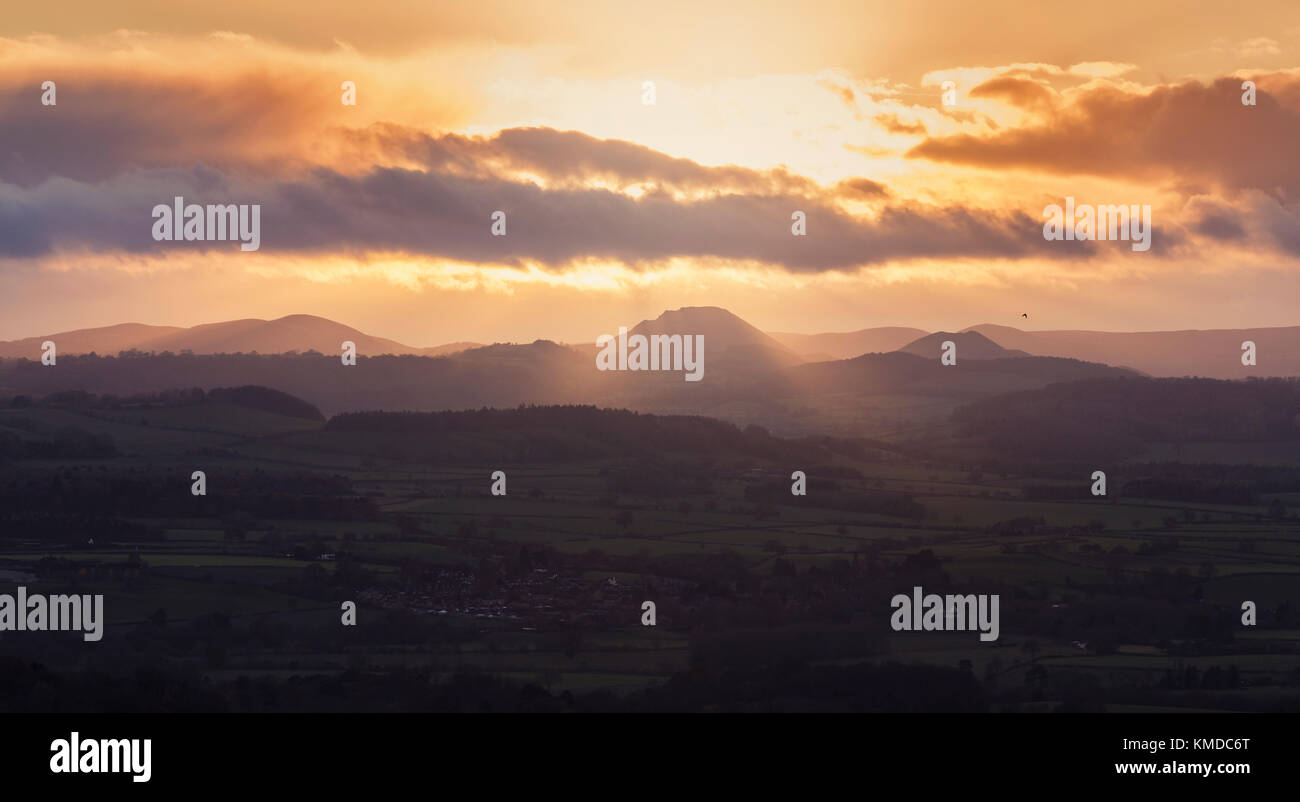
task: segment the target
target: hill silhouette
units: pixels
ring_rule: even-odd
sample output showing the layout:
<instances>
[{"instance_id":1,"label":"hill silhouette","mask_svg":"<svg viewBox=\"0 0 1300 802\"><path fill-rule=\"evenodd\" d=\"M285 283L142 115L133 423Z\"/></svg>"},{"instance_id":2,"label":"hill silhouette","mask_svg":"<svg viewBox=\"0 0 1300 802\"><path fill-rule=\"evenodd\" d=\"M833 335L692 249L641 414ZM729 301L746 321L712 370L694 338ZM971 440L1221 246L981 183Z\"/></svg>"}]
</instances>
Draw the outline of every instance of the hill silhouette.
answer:
<instances>
[{"instance_id":1,"label":"hill silhouette","mask_svg":"<svg viewBox=\"0 0 1300 802\"><path fill-rule=\"evenodd\" d=\"M373 336L323 317L304 314L295 314L272 320L245 319L198 325L187 328L130 323L51 334L0 343L0 357L38 359L45 340L54 341L60 355L95 353L109 355L130 350L160 353L190 351L196 354L243 353L276 353L318 351L324 354L338 354L343 341L355 342L359 354L372 355L387 354L444 355L468 349L478 344L461 342L426 348L413 347L385 338Z\"/></svg>"},{"instance_id":2,"label":"hill silhouette","mask_svg":"<svg viewBox=\"0 0 1300 802\"><path fill-rule=\"evenodd\" d=\"M956 357L959 364L962 359L998 359L1029 356L1027 352L1005 348L979 332L969 331L960 333L938 332L919 338L898 349L902 352L936 360L940 357L942 345L945 341L952 341L956 347Z\"/></svg>"},{"instance_id":3,"label":"hill silhouette","mask_svg":"<svg viewBox=\"0 0 1300 802\"><path fill-rule=\"evenodd\" d=\"M1007 348L1019 349L1032 354L1066 357L1130 367L1153 376L1198 376L1210 378L1235 378L1300 375L1300 326L1267 328L1140 332L1110 332L1077 330L1025 331L1012 327L981 323L962 331L983 334ZM1247 339L1257 346L1257 366L1246 366L1241 364L1242 344Z\"/></svg>"},{"instance_id":4,"label":"hill silhouette","mask_svg":"<svg viewBox=\"0 0 1300 802\"><path fill-rule=\"evenodd\" d=\"M125 354L115 357L62 355L54 369L32 360L0 361L0 395L40 397L67 390L127 397L179 387L205 388L252 385L276 389L307 401L328 415L363 410L431 411L530 404L599 404L659 413L706 415L740 423L756 423L789 433L819 432L873 436L872 416L864 411L886 396L904 417L916 418L923 413L906 399L941 401L944 406L928 409L927 417L947 416L949 405L1080 378L1131 374L1124 369L1048 357L960 360L956 366L902 352L864 355L855 359L785 366L762 350L757 357L738 344L718 358L706 357L705 381L686 382L681 371L598 371L591 353L544 340L528 344L494 344L439 358L410 355L360 356L355 366L343 366L338 356L315 354ZM833 401L841 425L833 426L814 410Z\"/></svg>"},{"instance_id":5,"label":"hill silhouette","mask_svg":"<svg viewBox=\"0 0 1300 802\"><path fill-rule=\"evenodd\" d=\"M679 334L702 335L705 343L706 362L710 370L730 372L739 371L746 372L765 371L800 363L802 359L777 340L725 309L718 307L686 307L676 310L666 311L657 318L640 322L629 331L629 335Z\"/></svg>"},{"instance_id":6,"label":"hill silhouette","mask_svg":"<svg viewBox=\"0 0 1300 802\"><path fill-rule=\"evenodd\" d=\"M766 349L777 353L794 354L777 340L725 309L718 307L684 307L676 310L666 311L653 320L642 321L630 330L629 334L696 334L703 335L708 348L715 354L720 355L734 346Z\"/></svg>"},{"instance_id":7,"label":"hill silhouette","mask_svg":"<svg viewBox=\"0 0 1300 802\"><path fill-rule=\"evenodd\" d=\"M0 357L36 359L40 357L43 341L55 341L59 354L81 354L88 353L115 354L121 351L134 349L151 350L151 344L185 331L182 327L156 326L134 323L125 323L105 327L82 329L7 341L0 341Z\"/></svg>"},{"instance_id":8,"label":"hill silhouette","mask_svg":"<svg viewBox=\"0 0 1300 802\"><path fill-rule=\"evenodd\" d=\"M902 351L928 358L936 356L943 340L957 342L959 359L993 359L1020 356L1058 357L1125 367L1154 376L1194 376L1232 378L1300 375L1300 326L1265 328L1143 332L1112 332L1077 330L1026 331L1015 327L984 323L954 332L930 332L908 327L877 327L839 333L766 333L724 308L703 306L671 310L632 326L630 334L704 334L708 369L725 373L756 373L812 362L849 359L868 353ZM411 346L314 315L294 314L272 320L244 319L182 327L127 323L46 334L0 342L0 358L39 359L44 341L55 341L60 356L95 353L104 356L129 351L207 354L316 352L336 356L344 340L355 342L359 355L451 356L483 347L479 342L458 341L430 347ZM1257 365L1241 365L1241 346L1246 339L1257 344ZM567 346L583 354L595 354L594 340Z\"/></svg>"}]
</instances>

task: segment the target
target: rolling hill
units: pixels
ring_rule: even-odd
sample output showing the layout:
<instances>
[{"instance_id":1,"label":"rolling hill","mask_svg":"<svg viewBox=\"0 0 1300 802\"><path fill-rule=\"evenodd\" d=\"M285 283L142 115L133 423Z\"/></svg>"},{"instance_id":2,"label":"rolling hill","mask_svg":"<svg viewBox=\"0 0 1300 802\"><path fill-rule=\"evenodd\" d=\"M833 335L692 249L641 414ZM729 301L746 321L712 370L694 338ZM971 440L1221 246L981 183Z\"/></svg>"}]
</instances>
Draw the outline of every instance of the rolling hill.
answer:
<instances>
[{"instance_id":1,"label":"rolling hill","mask_svg":"<svg viewBox=\"0 0 1300 802\"><path fill-rule=\"evenodd\" d=\"M1077 330L1027 331L1005 326L982 324L962 330L990 338L1004 347L1017 349L1036 355L1049 355L1130 367L1153 376L1198 376L1210 378L1234 378L1300 375L1300 326L1268 328L1139 332L1110 332ZM1242 342L1252 340L1257 347L1257 365L1252 367L1241 365Z\"/></svg>"},{"instance_id":2,"label":"rolling hill","mask_svg":"<svg viewBox=\"0 0 1300 802\"><path fill-rule=\"evenodd\" d=\"M48 340L56 343L59 354L83 354L88 353L115 354L120 351L134 349L151 350L151 344L185 331L182 327L156 326L134 323L126 323L105 327L76 330L9 341L0 341L0 358L15 358L40 359L42 343Z\"/></svg>"},{"instance_id":3,"label":"rolling hill","mask_svg":"<svg viewBox=\"0 0 1300 802\"><path fill-rule=\"evenodd\" d=\"M61 344L57 370L34 362L42 337L20 341L28 359L0 361L0 398L25 395L33 399L68 390L125 396L183 388L266 386L306 400L327 415L361 410L430 411L540 404L593 404L666 414L707 415L744 425L755 424L783 434L837 434L873 437L916 437L946 425L955 407L1006 393L1039 389L1056 383L1140 375L1125 364L1145 368L1205 357L1239 364L1239 339L1252 335L1261 349L1262 364L1293 358L1279 352L1294 329L1152 333L1026 332L1005 327L981 326L959 332L938 332L905 341L898 350L863 354L849 359L804 360L788 345L719 307L685 307L636 324L630 334L699 334L705 338L704 380L686 382L682 371L597 371L594 342L569 346L547 340L479 346L467 343L418 350L321 318L299 314L271 321L243 320L181 329L130 324L53 336ZM813 336L811 343L851 349L912 335L914 330L899 328ZM342 340L356 341L360 357L356 366L341 366L337 349ZM940 344L947 339L957 343L957 365L940 364ZM1111 364L1046 353L1092 354L1099 349L1118 358ZM122 357L78 356L78 345L105 355L128 349ZM1155 343L1134 358L1134 341Z\"/></svg>"},{"instance_id":4,"label":"rolling hill","mask_svg":"<svg viewBox=\"0 0 1300 802\"><path fill-rule=\"evenodd\" d=\"M272 320L246 319L199 325L187 328L130 323L51 334L0 343L0 357L38 359L45 340L55 341L60 355L96 353L109 356L127 350L180 353L187 350L196 354L255 353L267 354L314 350L326 354L338 354L343 341L353 341L362 355L401 354L436 356L460 352L478 346L474 343L461 342L426 348L418 348L367 334L356 329L318 316L295 314Z\"/></svg>"},{"instance_id":5,"label":"rolling hill","mask_svg":"<svg viewBox=\"0 0 1300 802\"><path fill-rule=\"evenodd\" d=\"M777 351L789 351L781 343L727 310L719 307L685 307L681 309L666 311L653 320L642 321L630 330L629 334L703 334L710 348L720 353L733 346L759 346Z\"/></svg>"},{"instance_id":6,"label":"rolling hill","mask_svg":"<svg viewBox=\"0 0 1300 802\"><path fill-rule=\"evenodd\" d=\"M973 331L959 333L938 332L919 338L898 349L901 352L936 360L940 357L942 345L945 341L952 341L956 347L956 357L959 364L962 359L987 360L1031 356L1023 351L1005 348L983 334Z\"/></svg>"}]
</instances>

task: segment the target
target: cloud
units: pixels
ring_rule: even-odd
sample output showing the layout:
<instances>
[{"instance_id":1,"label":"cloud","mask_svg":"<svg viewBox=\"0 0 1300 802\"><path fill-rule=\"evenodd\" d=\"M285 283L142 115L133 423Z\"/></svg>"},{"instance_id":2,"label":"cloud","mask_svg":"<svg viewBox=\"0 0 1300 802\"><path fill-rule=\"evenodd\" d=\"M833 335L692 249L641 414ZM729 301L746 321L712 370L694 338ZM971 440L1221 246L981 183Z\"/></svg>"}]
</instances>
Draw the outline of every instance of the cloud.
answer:
<instances>
[{"instance_id":1,"label":"cloud","mask_svg":"<svg viewBox=\"0 0 1300 802\"><path fill-rule=\"evenodd\" d=\"M818 184L783 168L760 170L736 166L705 166L689 159L673 157L638 144L620 140L599 139L580 132L538 127L505 129L490 136L471 137L453 133L431 134L399 126L377 125L362 131L351 131L343 135L361 158L379 156L406 165L442 172L483 177L505 174L543 177L550 185L583 186L598 181L622 189L640 185L689 193L752 192L814 193Z\"/></svg>"},{"instance_id":2,"label":"cloud","mask_svg":"<svg viewBox=\"0 0 1300 802\"><path fill-rule=\"evenodd\" d=\"M57 105L42 106L38 80L8 80L0 88L0 112L6 121L0 128L0 181L31 188L56 175L84 182L104 181L134 169L167 167L205 162L217 166L259 167L278 172L304 160L298 154L309 150L309 120L318 116L326 86L322 84L314 91L298 82L260 81L249 75L235 75L218 82L202 83L171 78L99 77L57 77Z\"/></svg>"},{"instance_id":3,"label":"cloud","mask_svg":"<svg viewBox=\"0 0 1300 802\"><path fill-rule=\"evenodd\" d=\"M120 30L109 36L71 42L38 36L0 40L0 181L31 187L55 175L93 183L139 168L186 167L201 163L221 168L280 174L337 158L330 128L362 127L380 120L409 125L418 117L449 128L461 121L463 100L454 95L461 70L448 55L394 64L373 63L345 49L308 55L227 31L189 40ZM356 81L362 100L355 108L340 103L342 78ZM43 106L41 85L47 80L56 83L57 105ZM425 75L434 70L447 79L430 91ZM419 105L407 102L418 89Z\"/></svg>"},{"instance_id":4,"label":"cloud","mask_svg":"<svg viewBox=\"0 0 1300 802\"><path fill-rule=\"evenodd\" d=\"M1270 38L1264 37L1257 37L1237 43L1234 51L1240 56L1247 57L1270 56L1280 55L1282 51L1278 42Z\"/></svg>"},{"instance_id":5,"label":"cloud","mask_svg":"<svg viewBox=\"0 0 1300 802\"><path fill-rule=\"evenodd\" d=\"M1095 62L1083 62L1072 65L1064 72L1076 76L1085 76L1091 78L1112 78L1132 72L1137 69L1137 65L1132 64L1106 61L1097 61Z\"/></svg>"},{"instance_id":6,"label":"cloud","mask_svg":"<svg viewBox=\"0 0 1300 802\"><path fill-rule=\"evenodd\" d=\"M1256 189L1293 198L1300 192L1300 160L1294 159L1295 143L1300 140L1300 116L1295 109L1298 76L1279 74L1259 77L1258 106L1242 106L1241 80L1227 77L1208 84L1193 82L1156 87L1147 91L1102 83L1061 95L1061 104L1052 114L1035 116L1025 124L982 135L968 133L928 138L908 151L909 157L953 164L1003 169L1014 168L1061 175L1079 174L1174 183L1190 180L1208 181L1228 190Z\"/></svg>"},{"instance_id":7,"label":"cloud","mask_svg":"<svg viewBox=\"0 0 1300 802\"><path fill-rule=\"evenodd\" d=\"M475 263L517 265L537 263L556 269L581 259L606 259L634 265L681 257L746 260L800 272L843 270L887 262L931 257L1006 258L1059 254L1040 238L1041 222L1021 213L995 214L981 210L902 203L886 206L876 217L855 217L837 208L827 197L734 193L684 201L658 190L637 198L601 188L546 189L534 183L496 178L480 178L395 168L378 168L357 177L322 168L292 180L239 180L204 167L186 170L143 170L92 186L60 178L25 192L7 184L0 196L0 255L29 258L81 250L151 254L238 248L234 243L154 242L151 237L151 208L180 194L189 203L260 203L262 251L303 254L397 252ZM507 213L507 237L491 236L490 215L498 209ZM792 211L807 213L808 236L791 235Z\"/></svg>"},{"instance_id":8,"label":"cloud","mask_svg":"<svg viewBox=\"0 0 1300 802\"><path fill-rule=\"evenodd\" d=\"M909 135L923 135L927 133L925 125L918 120L908 123L902 122L897 114L880 114L875 117L875 121L883 128L890 133Z\"/></svg>"},{"instance_id":9,"label":"cloud","mask_svg":"<svg viewBox=\"0 0 1300 802\"><path fill-rule=\"evenodd\" d=\"M52 259L78 252L148 257L156 254L232 250L233 243L154 242L151 209L180 195L187 203L260 204L263 252L304 254L393 252L479 264L540 265L557 271L579 260L606 259L634 266L683 257L749 261L795 272L846 270L890 261L937 257L1021 258L1044 250L1037 221L1022 213L892 200L886 184L860 176L826 187L783 166L768 169L702 164L635 143L546 127L509 128L484 136L428 131L397 121L350 127L337 99L337 80L321 76L315 64L285 65L284 57L245 37L220 34L197 50L189 69L153 72L140 68L161 45L148 35L131 34L128 64L94 70L80 51L59 52L59 103L48 107L37 102L40 70L19 69L0 81L0 105L9 112L0 139L0 254L11 259ZM204 76L197 68L233 47L253 52L240 71ZM488 216L497 209L508 213L508 237L491 237ZM869 217L850 214L841 201L884 201ZM789 229L795 209L808 214L810 234L795 238ZM924 129L894 119L893 127L923 133Z\"/></svg>"},{"instance_id":10,"label":"cloud","mask_svg":"<svg viewBox=\"0 0 1300 802\"><path fill-rule=\"evenodd\" d=\"M677 259L735 261L806 274L927 260L1040 260L1077 263L1105 252L1110 244L1044 242L1039 207L995 193L963 195L960 170L946 170L957 190L906 192L908 176L853 164L821 182L784 165L765 168L700 162L634 142L545 126L509 127L481 135L413 124L364 79L365 115L338 103L339 73L316 60L225 31L195 42L191 60L178 58L177 45L146 34L119 34L120 59L96 59L73 47L29 41L1 48L0 109L0 257L52 262L77 252L140 259L190 252L239 252L233 243L158 243L151 239L151 208L181 195L188 203L261 204L262 248L267 254L365 259L376 252L483 265L569 270L579 263L604 260L639 270ZM1300 168L1284 157L1299 130L1300 78L1283 73L1260 76L1260 106L1241 111L1236 79L1149 89L1110 81L1132 66L1092 61L1067 68L1035 63L964 70L974 105L1010 115L994 119L981 109L965 129L949 112L870 99L870 85L836 77L785 81L796 90L823 80L854 108L850 116L830 94L812 93L858 133L927 137L907 155L953 166L1216 182L1231 189L1285 194L1300 178ZM1242 223L1242 206L1206 200L1177 221L1157 221L1159 253L1175 251L1195 236L1232 243L1259 231L1286 248L1299 239L1292 215L1263 207L1268 225ZM888 149L819 138L831 126L795 131L820 153L866 154L911 170ZM36 89L47 72L59 81L59 105L42 107ZM489 215L498 209L507 213L508 236L491 237ZM334 52L347 74L367 74L351 50ZM790 234L791 213L807 213L808 237ZM233 51L246 53L238 70L216 69ZM149 70L153 62L183 67Z\"/></svg>"},{"instance_id":11,"label":"cloud","mask_svg":"<svg viewBox=\"0 0 1300 802\"><path fill-rule=\"evenodd\" d=\"M970 89L970 96L974 98L988 98L1001 101L1020 108L1035 111L1048 111L1054 107L1057 95L1049 86L1042 82L1028 79L1004 76L990 79Z\"/></svg>"},{"instance_id":12,"label":"cloud","mask_svg":"<svg viewBox=\"0 0 1300 802\"><path fill-rule=\"evenodd\" d=\"M1241 210L1222 200L1207 196L1196 196L1189 199L1184 212L1190 229L1199 234L1218 241L1238 241L1245 238L1248 229Z\"/></svg>"},{"instance_id":13,"label":"cloud","mask_svg":"<svg viewBox=\"0 0 1300 802\"><path fill-rule=\"evenodd\" d=\"M839 182L836 186L836 193L842 196L861 200L886 198L891 194L884 184L864 178L853 178Z\"/></svg>"}]
</instances>

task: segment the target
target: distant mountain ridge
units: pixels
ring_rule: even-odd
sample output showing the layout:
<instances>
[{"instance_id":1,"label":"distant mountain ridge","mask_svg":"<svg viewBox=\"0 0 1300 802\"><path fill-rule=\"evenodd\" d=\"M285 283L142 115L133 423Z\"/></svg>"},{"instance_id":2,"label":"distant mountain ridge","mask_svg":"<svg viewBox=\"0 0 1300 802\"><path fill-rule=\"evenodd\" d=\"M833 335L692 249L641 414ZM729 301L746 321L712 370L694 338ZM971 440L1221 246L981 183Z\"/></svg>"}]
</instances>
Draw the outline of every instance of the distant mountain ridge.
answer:
<instances>
[{"instance_id":1,"label":"distant mountain ridge","mask_svg":"<svg viewBox=\"0 0 1300 802\"><path fill-rule=\"evenodd\" d=\"M1026 357L1031 355L1021 350L1007 349L977 331L954 333L940 331L920 338L898 349L899 351L927 358L939 359L945 342L953 343L957 360L968 359L998 359Z\"/></svg>"},{"instance_id":2,"label":"distant mountain ridge","mask_svg":"<svg viewBox=\"0 0 1300 802\"><path fill-rule=\"evenodd\" d=\"M794 356L793 352L780 342L726 309L711 307L685 307L675 310L666 311L653 320L644 320L629 330L629 334L696 334L703 335L709 348L719 354L732 347L757 348Z\"/></svg>"},{"instance_id":3,"label":"distant mountain ridge","mask_svg":"<svg viewBox=\"0 0 1300 802\"><path fill-rule=\"evenodd\" d=\"M961 330L980 333L1004 347L1017 349L1036 355L1058 356L1127 367L1155 376L1194 376L1225 379L1300 375L1300 326L1261 328L1134 332L1114 332L1075 330L1026 331L1007 326L981 324ZM1255 343L1257 354L1256 366L1242 365L1242 345L1246 340Z\"/></svg>"},{"instance_id":4,"label":"distant mountain ridge","mask_svg":"<svg viewBox=\"0 0 1300 802\"><path fill-rule=\"evenodd\" d=\"M84 354L95 352L103 356L129 350L179 353L187 350L196 354L253 353L271 354L315 350L327 354L339 353L343 341L355 342L359 353L366 355L382 354L440 356L478 347L476 343L455 343L426 348L413 347L385 338L373 336L326 318L304 314L295 314L271 320L245 319L198 325L189 328L130 323L51 334L0 343L0 357L39 359L43 341L54 341L59 354Z\"/></svg>"},{"instance_id":5,"label":"distant mountain ridge","mask_svg":"<svg viewBox=\"0 0 1300 802\"><path fill-rule=\"evenodd\" d=\"M950 339L958 345L958 359L1002 359L1028 356L1059 357L1128 368L1154 376L1192 376L1232 378L1300 375L1300 326L1264 328L1141 332L1066 330L1029 331L986 323L951 332L930 332L908 327L878 327L839 333L766 333L722 307L697 306L671 310L632 326L630 334L703 334L706 340L708 370L754 372L896 351L937 359L941 342ZM294 314L272 320L245 319L183 327L128 323L69 331L0 342L0 358L39 359L44 341L55 341L60 356L95 353L105 357L122 351L274 354L315 350L328 355L338 354L343 340L355 342L360 355L452 356L486 347L476 342L454 342L432 347L414 347L314 315ZM1255 342L1258 364L1251 366L1241 364L1242 343ZM559 346L589 357L594 353L594 337L589 341Z\"/></svg>"}]
</instances>

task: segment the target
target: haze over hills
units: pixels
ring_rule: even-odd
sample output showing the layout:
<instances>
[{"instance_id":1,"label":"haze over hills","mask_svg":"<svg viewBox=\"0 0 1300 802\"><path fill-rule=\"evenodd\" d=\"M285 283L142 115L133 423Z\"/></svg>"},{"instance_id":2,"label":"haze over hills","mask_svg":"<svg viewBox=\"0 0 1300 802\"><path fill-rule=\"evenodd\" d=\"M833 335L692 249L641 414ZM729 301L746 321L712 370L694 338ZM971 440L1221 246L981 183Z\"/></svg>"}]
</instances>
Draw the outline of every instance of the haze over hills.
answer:
<instances>
[{"instance_id":1,"label":"haze over hills","mask_svg":"<svg viewBox=\"0 0 1300 802\"><path fill-rule=\"evenodd\" d=\"M765 334L724 309L699 307L673 311L632 328L632 334L701 334L706 342L702 381L687 381L685 370L634 371L597 369L593 345L573 347L542 339L529 344L498 343L434 358L414 358L408 353L392 354L401 344L366 336L354 329L303 315L274 322L269 337L265 321L243 321L185 330L154 340L172 345L153 354L129 353L110 359L61 354L55 369L33 360L12 360L0 365L0 396L42 397L67 390L126 397L181 388L265 386L299 397L328 414L366 410L449 410L529 404L581 403L651 412L706 415L742 424L758 424L777 432L869 434L925 428L945 419L956 405L1010 391L1034 389L1054 382L1131 374L1123 369L1049 357L1019 357L976 333L931 335L912 344L921 354L899 352L866 354L853 359L806 363ZM302 344L310 336L355 340L359 352L356 366L341 365L334 347L316 349L318 354L273 353L275 348ZM938 342L949 337L961 342L958 366L943 366L938 358ZM203 354L199 350L245 349L240 353Z\"/></svg>"},{"instance_id":2,"label":"haze over hills","mask_svg":"<svg viewBox=\"0 0 1300 802\"><path fill-rule=\"evenodd\" d=\"M425 356L443 356L450 355L477 348L484 347L486 344L466 341L464 342L456 342L422 349L420 353Z\"/></svg>"},{"instance_id":3,"label":"haze over hills","mask_svg":"<svg viewBox=\"0 0 1300 802\"><path fill-rule=\"evenodd\" d=\"M153 344L155 350L190 350L196 353L235 353L239 352L282 353L294 350L316 350L329 355L338 352L343 341L353 341L360 353L416 353L420 350L383 338L371 336L353 328L322 318L309 315L292 315L271 321L251 319L195 326Z\"/></svg>"},{"instance_id":4,"label":"haze over hills","mask_svg":"<svg viewBox=\"0 0 1300 802\"><path fill-rule=\"evenodd\" d=\"M770 365L790 365L804 360L776 339L753 326L728 310L718 307L685 307L677 310L665 311L657 319L642 321L630 330L629 334L651 335L656 334L690 334L703 336L711 357L730 358L735 360L760 361Z\"/></svg>"},{"instance_id":5,"label":"haze over hills","mask_svg":"<svg viewBox=\"0 0 1300 802\"><path fill-rule=\"evenodd\" d=\"M867 353L879 353L895 351L929 333L922 329L906 327L874 327L851 332L811 334L772 332L770 336L809 361L821 361L852 358Z\"/></svg>"},{"instance_id":6,"label":"haze over hills","mask_svg":"<svg viewBox=\"0 0 1300 802\"><path fill-rule=\"evenodd\" d=\"M367 334L356 329L318 316L295 314L273 320L245 319L198 325L187 328L130 323L33 337L0 343L0 357L38 359L41 352L41 344L47 340L55 342L60 355L95 353L109 355L128 350L178 353L188 350L196 354L238 353L255 353L267 354L315 350L327 354L337 354L343 341L354 341L359 353L370 355L382 354L439 356L476 347L476 343L455 343L426 348L418 348Z\"/></svg>"},{"instance_id":7,"label":"haze over hills","mask_svg":"<svg viewBox=\"0 0 1300 802\"><path fill-rule=\"evenodd\" d=\"M183 327L157 326L134 323L125 323L105 327L82 329L9 341L0 341L0 358L15 358L39 359L44 341L55 341L60 353L72 354L97 353L104 355L113 354L130 349L152 350L152 344L185 331Z\"/></svg>"},{"instance_id":8,"label":"haze over hills","mask_svg":"<svg viewBox=\"0 0 1300 802\"><path fill-rule=\"evenodd\" d=\"M1025 331L1011 327L982 323L962 330L982 334L1006 348L1018 349L1031 354L1059 356L1134 368L1154 376L1198 376L1210 378L1234 378L1300 375L1300 326L1265 328L1139 332L1114 332L1071 330L1045 331ZM1248 367L1241 363L1242 344L1246 339L1256 343L1257 365Z\"/></svg>"},{"instance_id":9,"label":"haze over hills","mask_svg":"<svg viewBox=\"0 0 1300 802\"><path fill-rule=\"evenodd\" d=\"M777 340L725 309L718 307L684 307L679 309L666 311L653 320L644 320L629 329L627 336L680 335L702 335L706 344L705 363L714 375L769 371L801 363L805 360ZM594 341L567 345L591 360L599 350ZM657 381L654 377L643 376L649 382ZM617 337L617 331L602 332Z\"/></svg>"},{"instance_id":10,"label":"haze over hills","mask_svg":"<svg viewBox=\"0 0 1300 802\"><path fill-rule=\"evenodd\" d=\"M944 342L952 342L955 347L957 360L968 359L1000 359L1031 356L1024 351L1007 349L980 333L973 331L958 333L938 332L922 337L902 347L899 351L926 358L939 358Z\"/></svg>"},{"instance_id":11,"label":"haze over hills","mask_svg":"<svg viewBox=\"0 0 1300 802\"><path fill-rule=\"evenodd\" d=\"M743 425L756 424L781 435L824 434L914 440L952 429L952 413L961 406L1015 392L1036 391L1059 383L1086 380L1140 378L1128 365L1157 374L1163 366L1209 375L1212 360L1240 366L1239 341L1255 339L1264 365L1296 359L1287 344L1300 328L1199 332L1114 333L1032 332L988 325L912 338L893 351L865 353L850 359L806 361L785 344L719 307L685 307L639 323L628 334L700 334L705 338L704 381L686 382L682 371L597 371L594 342L569 346L546 340L478 346L467 343L420 350L318 317L299 314L271 321L243 320L185 328L131 324L53 335L61 350L57 370L37 362L41 337L0 345L0 352L28 357L0 365L0 397L26 395L35 399L65 390L126 396L182 388L264 386L299 397L328 415L359 410L449 410L541 404L579 403L659 413L705 415ZM915 330L898 328L814 336L804 341L853 349L911 336ZM359 359L355 367L342 367L336 354L343 339L357 343ZM938 357L945 339L957 343L957 365L943 366ZM77 357L78 350L105 355L136 348L136 353L114 359Z\"/></svg>"},{"instance_id":12,"label":"haze over hills","mask_svg":"<svg viewBox=\"0 0 1300 802\"><path fill-rule=\"evenodd\" d=\"M1031 331L985 323L953 333L932 333L908 327L876 327L851 332L811 334L766 333L721 307L687 307L669 311L631 327L630 334L703 334L708 345L706 363L715 374L767 371L803 363L849 359L863 354L899 351L937 360L940 343L949 338L958 344L958 359L1000 359L1031 355L1061 357L1134 369L1153 376L1191 376L1233 378L1300 375L1300 326L1268 328L1145 332L1114 332L1071 330ZM95 352L104 357L121 351L268 354L315 350L327 355L337 354L343 340L355 342L360 355L448 356L481 348L477 342L457 342L431 347L411 346L314 315L296 314L272 320L246 319L204 324L188 328L129 323L57 333L0 342L0 358L39 359L43 341L54 340L61 356ZM1241 365L1241 344L1248 339L1257 345L1257 365ZM594 340L564 346L588 357L595 354Z\"/></svg>"}]
</instances>

